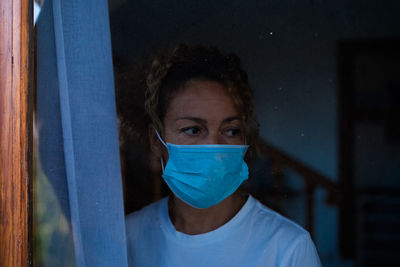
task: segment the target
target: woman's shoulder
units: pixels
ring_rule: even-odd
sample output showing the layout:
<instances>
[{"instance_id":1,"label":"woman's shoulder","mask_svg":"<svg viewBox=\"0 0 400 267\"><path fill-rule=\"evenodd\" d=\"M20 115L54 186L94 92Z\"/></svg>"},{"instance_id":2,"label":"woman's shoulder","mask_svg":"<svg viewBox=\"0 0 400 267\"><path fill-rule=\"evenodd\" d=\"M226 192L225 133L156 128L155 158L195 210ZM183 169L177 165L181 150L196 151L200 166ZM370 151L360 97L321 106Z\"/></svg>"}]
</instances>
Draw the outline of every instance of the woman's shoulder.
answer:
<instances>
[{"instance_id":1,"label":"woman's shoulder","mask_svg":"<svg viewBox=\"0 0 400 267\"><path fill-rule=\"evenodd\" d=\"M250 196L254 202L253 207L252 214L249 219L250 219L253 227L258 230L262 231L267 234L267 239L272 237L279 239L283 239L287 241L294 241L294 239L302 239L306 238L310 235L306 230L296 223L278 213L260 202L256 199Z\"/></svg>"},{"instance_id":2,"label":"woman's shoulder","mask_svg":"<svg viewBox=\"0 0 400 267\"><path fill-rule=\"evenodd\" d=\"M133 231L135 230L139 230L139 229L143 230L143 227L147 227L147 228L151 227L158 222L159 210L163 204L164 206L166 201L167 201L167 197L155 202L154 202L146 206L140 210L133 212L126 216L125 221L128 234Z\"/></svg>"},{"instance_id":3,"label":"woman's shoulder","mask_svg":"<svg viewBox=\"0 0 400 267\"><path fill-rule=\"evenodd\" d=\"M252 247L261 251L274 251L274 257L280 262L289 262L296 266L320 266L318 255L313 242L311 239L310 234L299 225L269 208L257 200L253 198L253 205L251 213L248 219L247 226L251 234L251 239L253 240Z\"/></svg>"},{"instance_id":4,"label":"woman's shoulder","mask_svg":"<svg viewBox=\"0 0 400 267\"><path fill-rule=\"evenodd\" d=\"M282 261L292 262L297 262L297 266L320 266L318 255L316 251L315 246L308 232L299 225L269 208L257 200L253 198L254 203L251 215L249 219L251 221L250 228L255 241L255 247L257 247L264 251L275 251L278 258Z\"/></svg>"}]
</instances>

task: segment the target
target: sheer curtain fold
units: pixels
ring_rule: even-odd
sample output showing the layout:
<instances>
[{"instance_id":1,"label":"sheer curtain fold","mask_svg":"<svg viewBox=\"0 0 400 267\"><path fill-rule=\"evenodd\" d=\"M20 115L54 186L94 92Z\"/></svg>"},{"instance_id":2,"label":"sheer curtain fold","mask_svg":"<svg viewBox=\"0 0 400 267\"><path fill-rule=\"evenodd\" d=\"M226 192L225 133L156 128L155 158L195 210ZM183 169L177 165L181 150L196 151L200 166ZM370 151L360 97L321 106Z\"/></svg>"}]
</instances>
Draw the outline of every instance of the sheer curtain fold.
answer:
<instances>
[{"instance_id":1,"label":"sheer curtain fold","mask_svg":"<svg viewBox=\"0 0 400 267\"><path fill-rule=\"evenodd\" d=\"M119 155L119 150L110 37L107 0L47 0L37 24L38 39L37 72L37 113L40 130L39 151L43 169L59 198L60 203L72 228L76 266L127 266L125 229Z\"/></svg>"}]
</instances>

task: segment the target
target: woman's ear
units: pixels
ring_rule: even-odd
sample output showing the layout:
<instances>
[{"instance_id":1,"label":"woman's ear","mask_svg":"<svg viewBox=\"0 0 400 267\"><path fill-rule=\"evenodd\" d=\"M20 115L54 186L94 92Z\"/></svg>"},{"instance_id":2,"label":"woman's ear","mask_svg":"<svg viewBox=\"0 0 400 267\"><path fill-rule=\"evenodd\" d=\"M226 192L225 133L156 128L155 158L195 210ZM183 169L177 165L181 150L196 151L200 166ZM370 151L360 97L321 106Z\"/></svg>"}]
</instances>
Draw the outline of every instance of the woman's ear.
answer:
<instances>
[{"instance_id":1,"label":"woman's ear","mask_svg":"<svg viewBox=\"0 0 400 267\"><path fill-rule=\"evenodd\" d=\"M155 157L160 158L162 157L163 153L162 154L163 148L163 146L156 133L156 129L155 129L154 125L150 124L148 127L148 134L150 146L151 151Z\"/></svg>"}]
</instances>

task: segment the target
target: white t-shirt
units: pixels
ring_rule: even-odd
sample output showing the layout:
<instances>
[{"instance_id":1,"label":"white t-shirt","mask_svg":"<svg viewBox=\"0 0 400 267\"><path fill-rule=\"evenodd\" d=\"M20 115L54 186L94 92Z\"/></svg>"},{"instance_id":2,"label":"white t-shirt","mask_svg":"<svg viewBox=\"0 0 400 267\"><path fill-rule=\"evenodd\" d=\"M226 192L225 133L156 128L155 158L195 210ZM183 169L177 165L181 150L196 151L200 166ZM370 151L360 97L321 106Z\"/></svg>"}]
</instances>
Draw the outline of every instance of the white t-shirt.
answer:
<instances>
[{"instance_id":1,"label":"white t-shirt","mask_svg":"<svg viewBox=\"0 0 400 267\"><path fill-rule=\"evenodd\" d=\"M230 221L213 231L197 235L189 235L176 231L168 215L168 197L146 207L139 211L131 214L126 219L128 246L129 266L158 266L185 267L244 266L248 267L257 266L288 266L311 267L320 266L318 255L308 233L299 226L263 205L250 195L245 204L241 209Z\"/></svg>"}]
</instances>

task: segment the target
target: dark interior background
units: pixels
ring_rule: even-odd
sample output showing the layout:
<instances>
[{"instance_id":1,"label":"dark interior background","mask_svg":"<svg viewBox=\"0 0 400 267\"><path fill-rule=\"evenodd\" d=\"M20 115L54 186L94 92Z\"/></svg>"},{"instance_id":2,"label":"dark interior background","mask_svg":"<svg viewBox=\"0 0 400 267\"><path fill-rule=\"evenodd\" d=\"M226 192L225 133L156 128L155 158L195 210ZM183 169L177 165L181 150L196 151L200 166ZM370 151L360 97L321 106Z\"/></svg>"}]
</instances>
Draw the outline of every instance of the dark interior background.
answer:
<instances>
[{"instance_id":1,"label":"dark interior background","mask_svg":"<svg viewBox=\"0 0 400 267\"><path fill-rule=\"evenodd\" d=\"M181 41L214 45L239 55L249 75L250 82L255 92L255 104L258 118L261 124L260 133L263 140L284 152L288 156L314 170L339 186L342 199L342 204L330 205L325 202L326 191L318 187L314 200L314 239L324 266L393 266L400 262L396 253L399 249L400 234L399 205L400 148L399 121L400 61L398 41L400 36L400 2L395 0L338 0L334 1L312 0L251 0L247 1L229 0L177 1L109 0L113 52L116 78L125 67L138 64L143 56L157 49L170 46ZM144 152L133 143L125 156L126 173L125 179L131 181L126 204L136 210L154 199L154 181L149 179L153 174L139 167L149 161ZM305 201L303 183L300 174L285 168L283 174L286 193L282 206L282 213L305 227ZM271 167L268 159L261 158L254 166L257 171L252 184L253 190L270 192ZM343 230L343 200L348 201L353 211L347 230ZM343 250L343 234L352 240L347 252ZM377 218L378 223L364 225L364 218ZM384 191L370 193L371 189L378 188ZM365 203L373 209L363 210ZM386 214L375 213L386 209ZM390 228L390 232L379 232ZM367 233L375 233L373 238ZM385 236L378 240L375 236Z\"/></svg>"}]
</instances>

